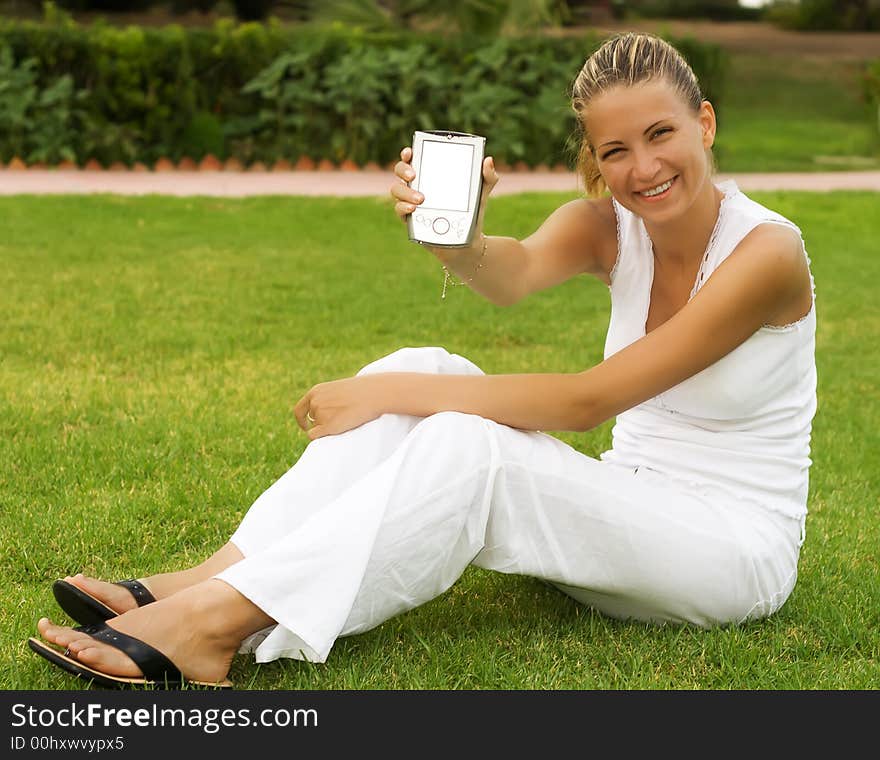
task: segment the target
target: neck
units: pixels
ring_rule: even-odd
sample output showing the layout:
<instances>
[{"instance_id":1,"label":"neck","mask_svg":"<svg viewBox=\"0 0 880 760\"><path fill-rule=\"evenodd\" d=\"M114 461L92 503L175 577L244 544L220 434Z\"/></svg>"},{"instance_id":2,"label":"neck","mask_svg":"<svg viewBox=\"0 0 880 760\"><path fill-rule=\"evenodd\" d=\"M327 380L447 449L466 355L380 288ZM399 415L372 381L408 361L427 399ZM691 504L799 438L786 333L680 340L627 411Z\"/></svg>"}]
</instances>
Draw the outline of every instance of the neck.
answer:
<instances>
[{"instance_id":1,"label":"neck","mask_svg":"<svg viewBox=\"0 0 880 760\"><path fill-rule=\"evenodd\" d=\"M678 268L686 268L702 258L717 220L723 194L714 184L709 177L686 214L679 218L666 223L653 224L646 221L645 226L653 245L655 259L665 265Z\"/></svg>"}]
</instances>

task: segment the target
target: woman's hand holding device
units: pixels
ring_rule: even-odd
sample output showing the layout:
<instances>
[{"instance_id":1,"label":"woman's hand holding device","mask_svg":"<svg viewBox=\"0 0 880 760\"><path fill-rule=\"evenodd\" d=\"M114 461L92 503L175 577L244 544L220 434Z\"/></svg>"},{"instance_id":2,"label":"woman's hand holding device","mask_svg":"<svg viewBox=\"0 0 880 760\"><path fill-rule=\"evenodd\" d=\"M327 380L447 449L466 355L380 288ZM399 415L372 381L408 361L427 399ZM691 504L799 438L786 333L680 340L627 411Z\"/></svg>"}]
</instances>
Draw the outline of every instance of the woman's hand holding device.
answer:
<instances>
[{"instance_id":1,"label":"woman's hand holding device","mask_svg":"<svg viewBox=\"0 0 880 760\"><path fill-rule=\"evenodd\" d=\"M469 244L449 245L433 244L419 240L427 248L445 265L465 256L480 248L485 210L488 197L499 179L492 157L484 157L482 161L482 178L479 205L476 214L476 220ZM413 166L413 149L405 146L400 153L401 160L394 166L394 173L402 181L392 184L391 195L396 201L394 208L398 217L405 223L411 223L410 217L425 201L425 195L410 185L416 178L416 172Z\"/></svg>"}]
</instances>

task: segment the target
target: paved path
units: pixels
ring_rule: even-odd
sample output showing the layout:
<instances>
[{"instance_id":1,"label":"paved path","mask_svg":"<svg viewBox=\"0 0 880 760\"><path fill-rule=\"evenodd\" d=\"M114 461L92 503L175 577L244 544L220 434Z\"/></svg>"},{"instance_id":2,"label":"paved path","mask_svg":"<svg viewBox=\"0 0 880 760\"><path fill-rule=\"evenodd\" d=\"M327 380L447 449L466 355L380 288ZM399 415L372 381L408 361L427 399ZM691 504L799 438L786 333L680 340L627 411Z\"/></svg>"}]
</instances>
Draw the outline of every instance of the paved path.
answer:
<instances>
[{"instance_id":1,"label":"paved path","mask_svg":"<svg viewBox=\"0 0 880 760\"><path fill-rule=\"evenodd\" d=\"M35 194L73 194L106 193L129 195L157 194L178 196L197 195L236 197L256 195L388 196L390 185L396 180L390 171L289 171L275 172L221 171L171 171L149 172L66 170L4 170L0 171L0 195ZM721 174L718 179L734 178L741 190L797 190L824 191L848 189L880 191L880 171L840 172L823 173ZM565 172L504 172L492 195L539 191L580 192L581 187L576 174Z\"/></svg>"}]
</instances>

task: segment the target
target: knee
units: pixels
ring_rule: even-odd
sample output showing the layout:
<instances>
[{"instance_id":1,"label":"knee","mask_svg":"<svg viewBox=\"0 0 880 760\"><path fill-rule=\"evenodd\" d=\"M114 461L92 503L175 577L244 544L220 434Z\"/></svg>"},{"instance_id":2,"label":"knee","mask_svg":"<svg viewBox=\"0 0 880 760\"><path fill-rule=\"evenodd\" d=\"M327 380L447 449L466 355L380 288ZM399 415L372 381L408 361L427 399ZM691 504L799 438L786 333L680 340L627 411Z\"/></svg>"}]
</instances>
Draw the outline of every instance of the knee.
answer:
<instances>
[{"instance_id":1,"label":"knee","mask_svg":"<svg viewBox=\"0 0 880 760\"><path fill-rule=\"evenodd\" d=\"M421 347L405 347L397 350L368 364L358 371L357 375L394 371L419 372L437 374L484 374L482 370L469 360L459 355L450 353L442 347L430 346Z\"/></svg>"},{"instance_id":2,"label":"knee","mask_svg":"<svg viewBox=\"0 0 880 760\"><path fill-rule=\"evenodd\" d=\"M467 457L475 458L479 455L475 448L485 452L488 451L487 421L479 416L455 411L443 411L422 419L414 429L413 434L420 446L439 457L448 457L451 452L464 452Z\"/></svg>"}]
</instances>

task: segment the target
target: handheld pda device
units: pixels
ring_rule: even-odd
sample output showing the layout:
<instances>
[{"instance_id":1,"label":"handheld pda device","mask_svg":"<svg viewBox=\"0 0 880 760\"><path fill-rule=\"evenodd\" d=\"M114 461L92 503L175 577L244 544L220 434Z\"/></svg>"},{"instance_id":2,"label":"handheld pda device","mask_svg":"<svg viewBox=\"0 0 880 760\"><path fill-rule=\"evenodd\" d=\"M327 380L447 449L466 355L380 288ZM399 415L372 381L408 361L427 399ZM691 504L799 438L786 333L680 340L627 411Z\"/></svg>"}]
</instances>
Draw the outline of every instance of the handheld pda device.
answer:
<instances>
[{"instance_id":1,"label":"handheld pda device","mask_svg":"<svg viewBox=\"0 0 880 760\"><path fill-rule=\"evenodd\" d=\"M476 228L482 187L482 168L486 138L473 134L440 130L414 132L412 146L412 166L416 177L408 184L424 195L424 201L407 218L409 240L440 247L465 247L471 244Z\"/></svg>"}]
</instances>

